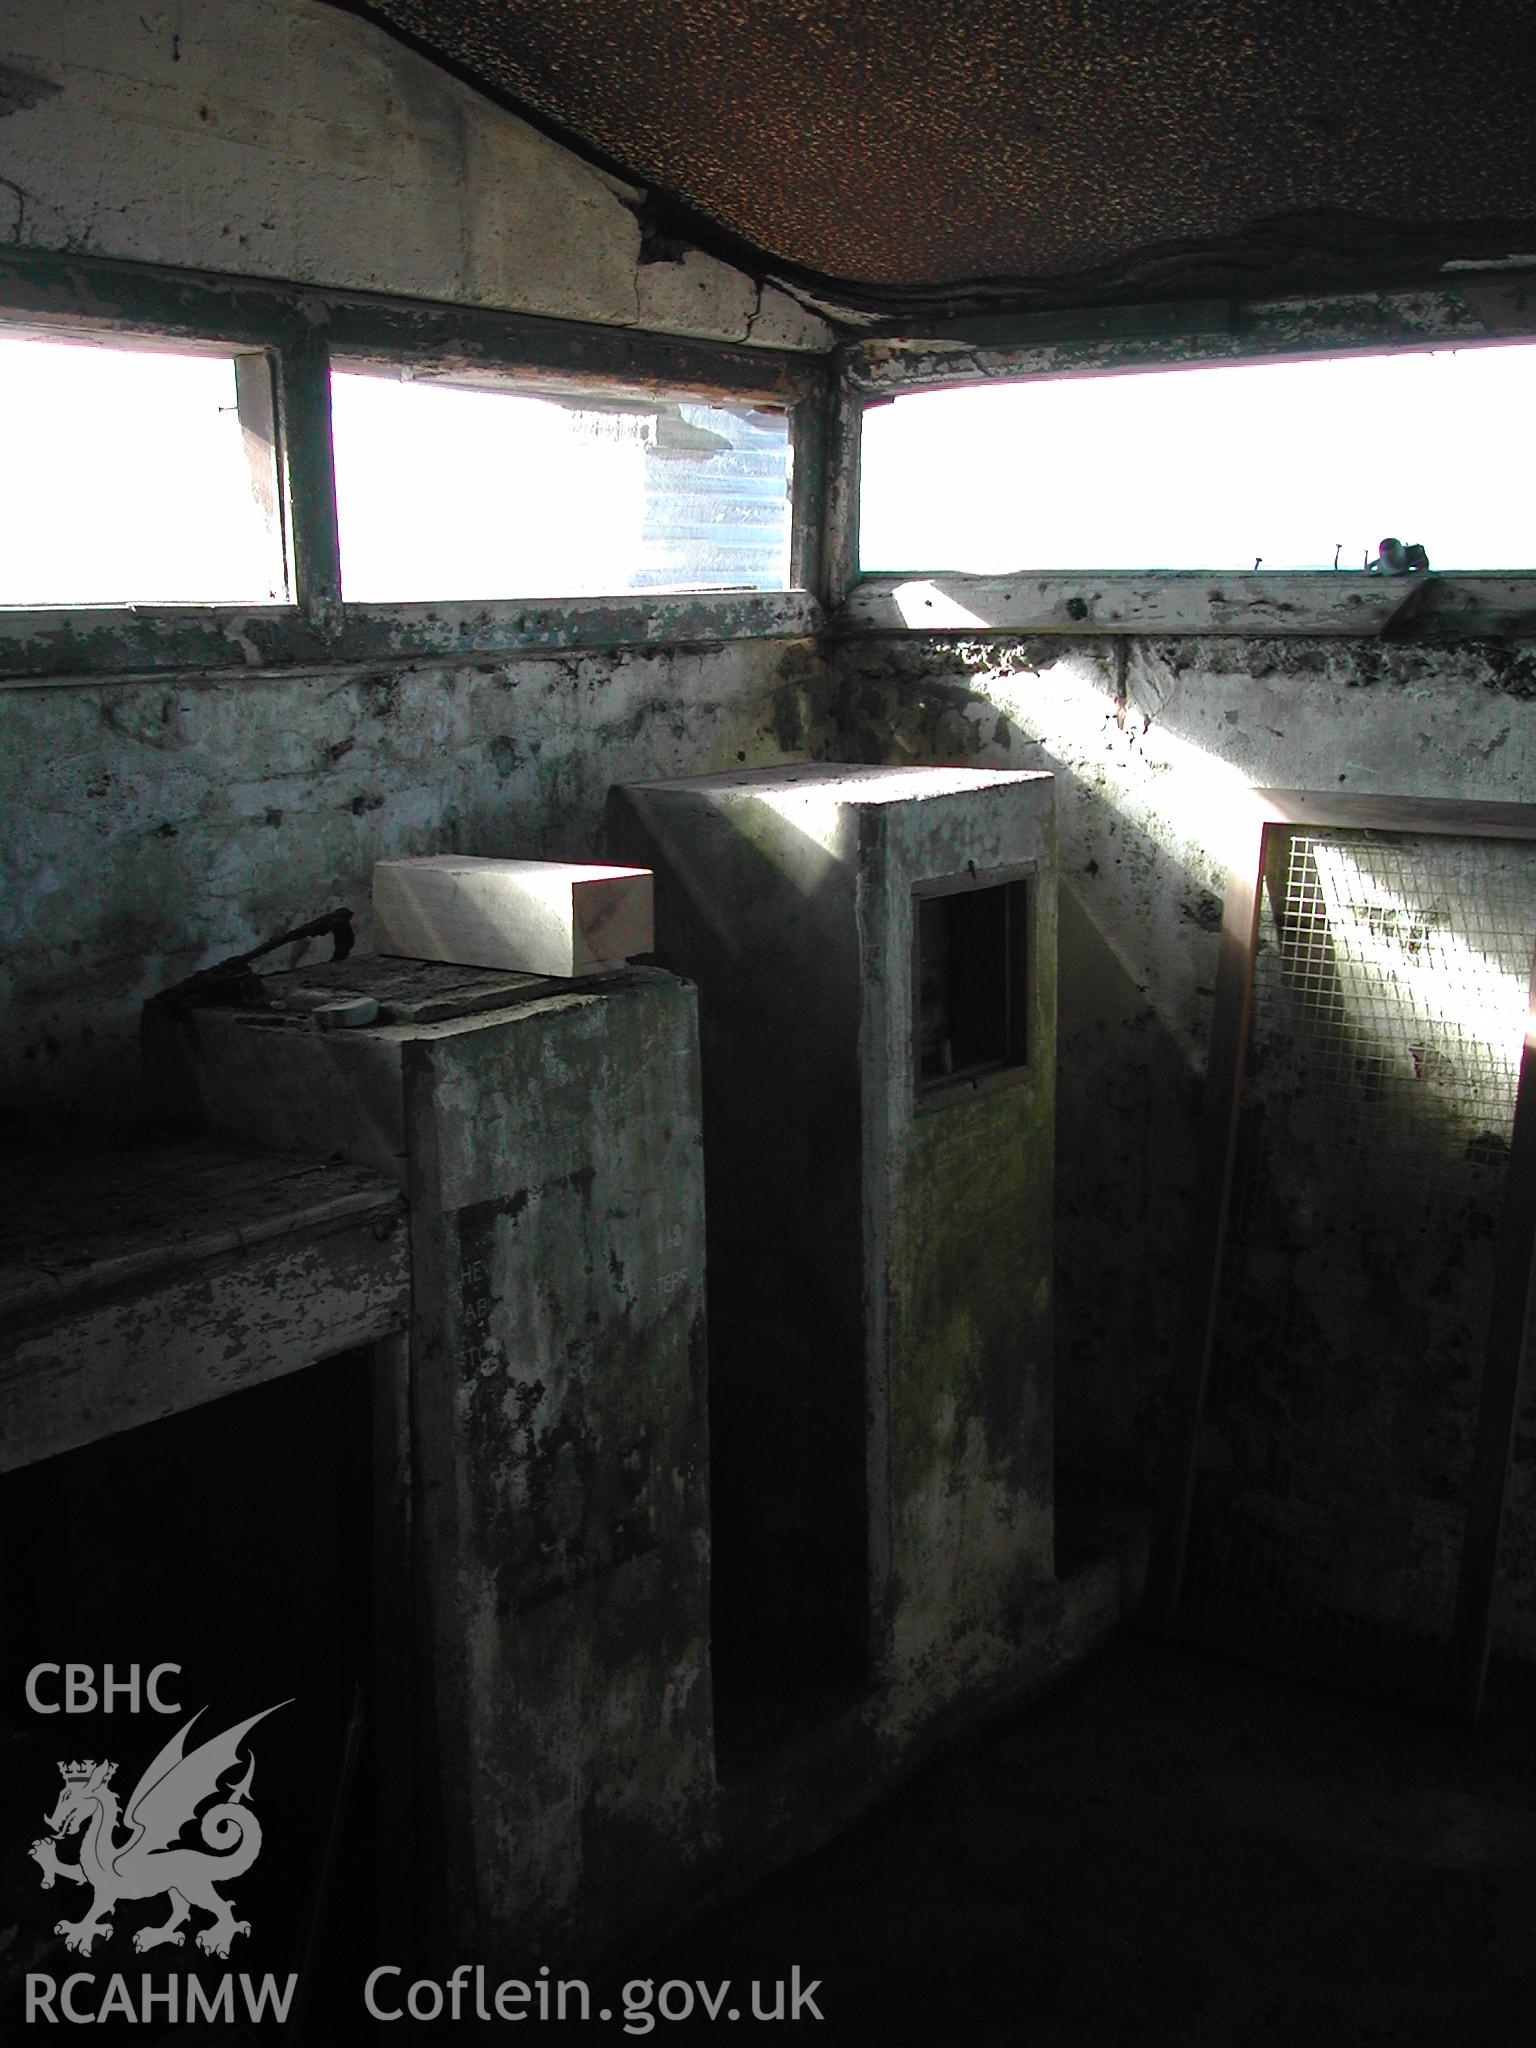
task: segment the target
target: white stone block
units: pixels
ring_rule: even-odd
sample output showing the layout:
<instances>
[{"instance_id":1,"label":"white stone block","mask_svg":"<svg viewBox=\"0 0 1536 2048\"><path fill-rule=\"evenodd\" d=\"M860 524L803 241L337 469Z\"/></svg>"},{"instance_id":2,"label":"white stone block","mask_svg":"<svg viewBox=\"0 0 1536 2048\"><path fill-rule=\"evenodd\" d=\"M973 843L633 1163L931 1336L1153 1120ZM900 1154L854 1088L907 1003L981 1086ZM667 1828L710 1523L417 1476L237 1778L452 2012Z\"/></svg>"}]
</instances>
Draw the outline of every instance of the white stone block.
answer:
<instances>
[{"instance_id":1,"label":"white stone block","mask_svg":"<svg viewBox=\"0 0 1536 2048\"><path fill-rule=\"evenodd\" d=\"M652 872L645 868L544 862L448 854L375 863L373 890L375 946L382 953L474 966L564 977L582 976L653 950Z\"/></svg>"}]
</instances>

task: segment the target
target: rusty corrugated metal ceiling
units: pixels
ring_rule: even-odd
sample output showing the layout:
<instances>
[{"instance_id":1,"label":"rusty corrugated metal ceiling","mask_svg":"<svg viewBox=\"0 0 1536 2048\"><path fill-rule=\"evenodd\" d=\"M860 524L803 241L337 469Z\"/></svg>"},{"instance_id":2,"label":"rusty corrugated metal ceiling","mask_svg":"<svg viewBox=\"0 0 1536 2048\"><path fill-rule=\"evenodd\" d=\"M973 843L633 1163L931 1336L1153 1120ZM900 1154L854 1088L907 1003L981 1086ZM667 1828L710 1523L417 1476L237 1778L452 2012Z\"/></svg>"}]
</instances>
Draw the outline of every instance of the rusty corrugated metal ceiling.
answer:
<instances>
[{"instance_id":1,"label":"rusty corrugated metal ceiling","mask_svg":"<svg viewBox=\"0 0 1536 2048\"><path fill-rule=\"evenodd\" d=\"M372 0L358 10L648 188L659 227L811 283L843 288L852 303L887 304L959 285L1079 281L1108 295L1149 256L1227 249L1262 273L1266 249L1322 244L1454 252L1458 242L1487 255L1536 220L1536 7L1516 0L1020 0Z\"/></svg>"}]
</instances>

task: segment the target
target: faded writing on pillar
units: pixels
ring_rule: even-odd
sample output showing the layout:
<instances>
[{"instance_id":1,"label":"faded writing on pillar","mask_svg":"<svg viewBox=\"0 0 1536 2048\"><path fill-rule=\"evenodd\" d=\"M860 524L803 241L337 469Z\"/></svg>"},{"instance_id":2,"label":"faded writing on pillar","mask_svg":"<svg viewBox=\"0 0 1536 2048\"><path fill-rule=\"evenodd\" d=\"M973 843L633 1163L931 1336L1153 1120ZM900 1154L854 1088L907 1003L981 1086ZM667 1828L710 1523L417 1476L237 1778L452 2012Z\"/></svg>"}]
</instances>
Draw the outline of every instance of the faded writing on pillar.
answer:
<instances>
[{"instance_id":1,"label":"faded writing on pillar","mask_svg":"<svg viewBox=\"0 0 1536 2048\"><path fill-rule=\"evenodd\" d=\"M502 1365L501 1348L491 1330L491 1320L495 1297L490 1285L489 1262L486 1257L465 1255L461 1267L463 1334L462 1362L465 1373L489 1375Z\"/></svg>"}]
</instances>

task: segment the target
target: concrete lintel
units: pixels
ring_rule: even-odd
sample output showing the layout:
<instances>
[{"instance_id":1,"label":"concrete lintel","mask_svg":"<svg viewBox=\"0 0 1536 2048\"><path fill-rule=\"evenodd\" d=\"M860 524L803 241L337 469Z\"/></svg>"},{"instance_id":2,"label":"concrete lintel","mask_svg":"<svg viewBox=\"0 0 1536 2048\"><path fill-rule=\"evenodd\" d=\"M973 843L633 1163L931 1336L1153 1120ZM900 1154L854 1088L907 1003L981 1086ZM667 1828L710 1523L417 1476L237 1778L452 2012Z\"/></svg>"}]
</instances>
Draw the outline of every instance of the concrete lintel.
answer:
<instances>
[{"instance_id":1,"label":"concrete lintel","mask_svg":"<svg viewBox=\"0 0 1536 2048\"><path fill-rule=\"evenodd\" d=\"M1375 353L1502 340L1534 331L1528 293L1522 295L1520 277L1481 274L1443 278L1427 288L1327 293L1311 296L1192 300L997 313L928 322L909 318L904 336L882 333L845 346L842 369L856 388L872 395L893 395L902 390L1030 377L1102 373L1190 364L1314 358L1351 352Z\"/></svg>"},{"instance_id":2,"label":"concrete lintel","mask_svg":"<svg viewBox=\"0 0 1536 2048\"><path fill-rule=\"evenodd\" d=\"M630 391L683 390L790 404L819 386L826 374L816 357L549 316L313 287L269 284L256 279L68 253L9 248L0 251L0 309L19 326L145 334L277 349L307 332L318 332L334 353L397 362L431 362L444 374L502 373L569 386L595 382Z\"/></svg>"},{"instance_id":3,"label":"concrete lintel","mask_svg":"<svg viewBox=\"0 0 1536 2048\"><path fill-rule=\"evenodd\" d=\"M822 608L808 591L651 593L585 599L353 605L330 617L308 615L297 607L139 607L0 611L0 688L90 683L106 674L123 681L161 679L170 671L242 672L249 675L386 661L453 660L642 647L709 645L741 639L807 638L821 628Z\"/></svg>"},{"instance_id":4,"label":"concrete lintel","mask_svg":"<svg viewBox=\"0 0 1536 2048\"><path fill-rule=\"evenodd\" d=\"M1536 635L1536 575L1484 572L1404 577L1379 576L1358 572L1089 571L973 576L947 572L873 575L861 578L832 618L833 632L843 637L906 631L949 636L1170 634L1193 635L1506 638Z\"/></svg>"}]
</instances>

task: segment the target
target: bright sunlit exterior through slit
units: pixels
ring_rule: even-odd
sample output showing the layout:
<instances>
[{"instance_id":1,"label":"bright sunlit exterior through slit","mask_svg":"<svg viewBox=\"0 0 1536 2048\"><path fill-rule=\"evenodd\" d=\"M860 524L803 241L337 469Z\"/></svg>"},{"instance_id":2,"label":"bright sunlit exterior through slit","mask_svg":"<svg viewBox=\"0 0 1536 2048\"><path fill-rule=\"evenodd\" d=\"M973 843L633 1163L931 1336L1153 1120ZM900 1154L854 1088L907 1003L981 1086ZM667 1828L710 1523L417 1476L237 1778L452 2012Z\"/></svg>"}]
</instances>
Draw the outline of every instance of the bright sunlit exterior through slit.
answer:
<instances>
[{"instance_id":1,"label":"bright sunlit exterior through slit","mask_svg":"<svg viewBox=\"0 0 1536 2048\"><path fill-rule=\"evenodd\" d=\"M1040 569L1252 570L1361 569L1387 537L1424 547L1432 570L1536 569L1536 495L1529 486L1536 448L1536 345L1509 345L1418 353L1046 378L916 392L867 407L863 417L860 552L863 571L1004 573Z\"/></svg>"},{"instance_id":2,"label":"bright sunlit exterior through slit","mask_svg":"<svg viewBox=\"0 0 1536 2048\"><path fill-rule=\"evenodd\" d=\"M235 354L0 336L0 433L6 487L0 494L0 608L143 604L265 604L284 600L285 572L274 449L270 437L270 374L264 355L245 356L245 419Z\"/></svg>"},{"instance_id":3,"label":"bright sunlit exterior through slit","mask_svg":"<svg viewBox=\"0 0 1536 2048\"><path fill-rule=\"evenodd\" d=\"M593 391L562 398L499 386L464 386L372 367L332 374L333 443L344 596L366 602L599 596L660 590L776 590L789 586L791 451L785 411L677 396L632 401ZM263 352L15 334L0 336L0 438L7 489L0 496L0 609L172 605L267 605L289 599L281 472L270 365Z\"/></svg>"},{"instance_id":4,"label":"bright sunlit exterior through slit","mask_svg":"<svg viewBox=\"0 0 1536 2048\"><path fill-rule=\"evenodd\" d=\"M581 597L669 589L784 589L789 577L789 440L786 414L689 400L622 401L585 394L571 398L337 370L331 377L332 411L344 596L356 602Z\"/></svg>"}]
</instances>

